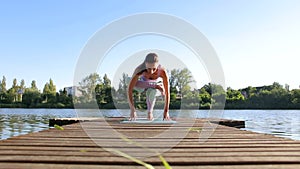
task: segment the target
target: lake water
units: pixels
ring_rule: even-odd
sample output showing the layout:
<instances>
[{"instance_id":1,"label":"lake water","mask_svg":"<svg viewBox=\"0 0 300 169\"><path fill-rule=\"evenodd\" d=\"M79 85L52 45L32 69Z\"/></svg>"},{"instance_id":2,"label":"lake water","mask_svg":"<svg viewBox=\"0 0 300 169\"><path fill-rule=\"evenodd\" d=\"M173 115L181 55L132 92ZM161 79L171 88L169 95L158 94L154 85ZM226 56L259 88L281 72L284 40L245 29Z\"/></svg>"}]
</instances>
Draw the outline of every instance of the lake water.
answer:
<instances>
[{"instance_id":1,"label":"lake water","mask_svg":"<svg viewBox=\"0 0 300 169\"><path fill-rule=\"evenodd\" d=\"M248 130L260 133L272 134L277 136L290 138L296 140L300 140L300 110L225 110L222 112L219 111L216 113L206 110L170 110L170 116L172 117L180 115L187 116L191 116L201 118L215 117L220 118L238 120L244 120L247 126L241 130ZM59 118L84 117L97 117L101 116L112 117L129 116L129 110L101 110L100 114L98 110L83 110L77 111L73 109L0 109L0 139L7 139L7 138L24 134L41 131L49 128L48 124L50 118ZM154 116L156 117L161 115L161 110L154 111ZM140 112L137 116L146 116L146 112Z\"/></svg>"}]
</instances>

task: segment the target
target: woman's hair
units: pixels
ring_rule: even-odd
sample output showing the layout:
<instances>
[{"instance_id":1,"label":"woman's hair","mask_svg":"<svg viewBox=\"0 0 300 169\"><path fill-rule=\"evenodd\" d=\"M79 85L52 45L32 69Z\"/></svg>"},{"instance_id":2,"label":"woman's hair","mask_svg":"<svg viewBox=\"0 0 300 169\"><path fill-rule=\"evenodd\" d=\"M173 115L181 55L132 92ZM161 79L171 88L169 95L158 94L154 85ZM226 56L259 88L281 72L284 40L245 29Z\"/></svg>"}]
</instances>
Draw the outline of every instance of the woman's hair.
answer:
<instances>
[{"instance_id":1,"label":"woman's hair","mask_svg":"<svg viewBox=\"0 0 300 169\"><path fill-rule=\"evenodd\" d=\"M158 55L155 53L150 53L146 55L144 62L137 67L134 72L134 75L138 74L139 75L143 73L146 69L146 62L149 63L157 63L158 61Z\"/></svg>"},{"instance_id":2,"label":"woman's hair","mask_svg":"<svg viewBox=\"0 0 300 169\"><path fill-rule=\"evenodd\" d=\"M158 55L155 53L149 53L146 57L143 63L145 64L146 62L149 63L157 63L158 61Z\"/></svg>"}]
</instances>

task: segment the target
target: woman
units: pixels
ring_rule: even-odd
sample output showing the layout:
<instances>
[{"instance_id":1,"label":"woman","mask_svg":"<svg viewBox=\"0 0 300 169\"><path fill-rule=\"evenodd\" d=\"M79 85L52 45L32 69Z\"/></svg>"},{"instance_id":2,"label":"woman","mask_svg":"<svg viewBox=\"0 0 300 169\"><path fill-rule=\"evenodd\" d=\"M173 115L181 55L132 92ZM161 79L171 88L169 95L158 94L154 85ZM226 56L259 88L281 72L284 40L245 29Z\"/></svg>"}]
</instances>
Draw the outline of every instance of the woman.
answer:
<instances>
[{"instance_id":1,"label":"woman","mask_svg":"<svg viewBox=\"0 0 300 169\"><path fill-rule=\"evenodd\" d=\"M169 91L169 81L166 70L158 63L158 58L157 54L153 53L149 53L146 57L143 63L138 66L135 70L132 78L129 84L128 91L128 98L129 104L131 111L130 116L130 120L136 120L137 114L136 116L136 111L134 106L133 97L133 90L142 91L146 90L146 97L148 116L148 120L153 120L153 110L155 103L157 94L161 93L165 100L164 109L163 120L170 120L169 113L170 94ZM158 78L162 78L163 81L162 85Z\"/></svg>"}]
</instances>

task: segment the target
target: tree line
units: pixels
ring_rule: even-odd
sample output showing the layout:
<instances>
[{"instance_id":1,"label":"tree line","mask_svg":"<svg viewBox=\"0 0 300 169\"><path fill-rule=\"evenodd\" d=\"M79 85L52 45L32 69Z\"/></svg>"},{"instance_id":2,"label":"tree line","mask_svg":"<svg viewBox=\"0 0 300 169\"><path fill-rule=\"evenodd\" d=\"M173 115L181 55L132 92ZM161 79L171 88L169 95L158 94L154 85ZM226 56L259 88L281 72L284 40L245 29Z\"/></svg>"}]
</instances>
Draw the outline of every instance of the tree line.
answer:
<instances>
[{"instance_id":1,"label":"tree line","mask_svg":"<svg viewBox=\"0 0 300 169\"><path fill-rule=\"evenodd\" d=\"M68 95L65 90L61 90L58 92L56 92L56 86L51 78L44 86L43 90L41 92L38 88L35 80L32 81L30 87L26 87L23 78L18 84L17 79L13 79L12 87L7 88L6 82L6 78L4 75L1 81L0 79L0 108L69 108L73 107L72 96Z\"/></svg>"},{"instance_id":2,"label":"tree line","mask_svg":"<svg viewBox=\"0 0 300 169\"><path fill-rule=\"evenodd\" d=\"M246 88L236 90L229 87L225 90L221 85L209 83L198 89L190 87L194 81L191 74L188 69L174 69L169 71L170 95L170 109L200 109L223 108L225 102L225 109L300 109L300 89L289 90L288 84L284 86L276 82L270 85L255 87L250 86ZM37 88L36 81L32 80L30 87L26 87L23 79L19 84L15 78L11 87L7 90L5 75L0 82L0 107L25 108L74 108L75 103L77 107L88 108L96 101L98 107L103 109L124 108L128 108L127 95L127 89L130 79L129 75L124 73L118 84L118 88L113 88L111 81L106 74L102 78L98 73L93 73L86 77L78 84L77 89L81 94L77 96L67 93L65 88L56 93L56 86L51 78L45 85L42 91ZM146 99L145 92L139 93L134 91L134 97L136 108L146 108ZM156 104L156 108L162 108L164 103L163 98L159 97Z\"/></svg>"}]
</instances>

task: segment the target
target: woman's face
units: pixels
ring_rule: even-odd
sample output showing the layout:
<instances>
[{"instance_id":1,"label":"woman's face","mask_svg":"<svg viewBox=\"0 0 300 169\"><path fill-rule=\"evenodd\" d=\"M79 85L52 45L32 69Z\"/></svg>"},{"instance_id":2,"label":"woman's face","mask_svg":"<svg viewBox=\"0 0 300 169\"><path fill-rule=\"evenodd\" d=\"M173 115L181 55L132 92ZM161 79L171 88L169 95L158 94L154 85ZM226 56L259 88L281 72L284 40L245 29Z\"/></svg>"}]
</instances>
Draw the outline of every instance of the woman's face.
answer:
<instances>
[{"instance_id":1,"label":"woman's face","mask_svg":"<svg viewBox=\"0 0 300 169\"><path fill-rule=\"evenodd\" d=\"M151 63L146 62L145 64L146 66L147 73L153 74L154 73L157 71L158 63L157 62Z\"/></svg>"}]
</instances>

